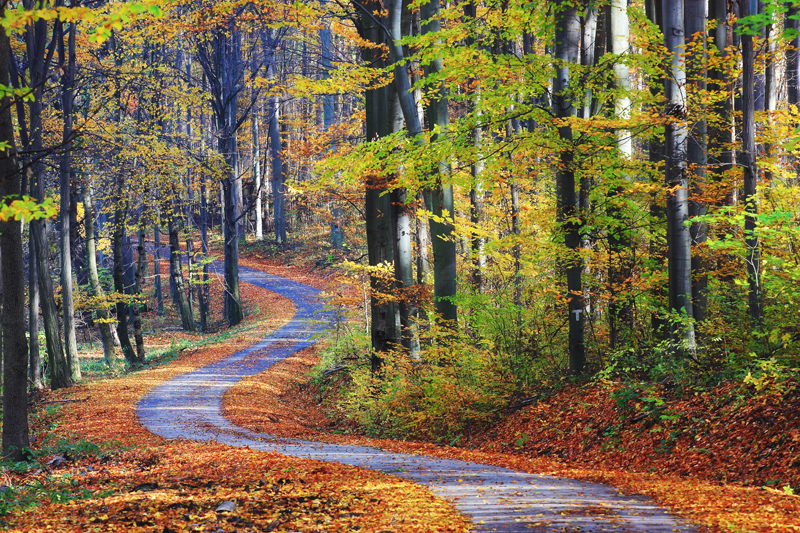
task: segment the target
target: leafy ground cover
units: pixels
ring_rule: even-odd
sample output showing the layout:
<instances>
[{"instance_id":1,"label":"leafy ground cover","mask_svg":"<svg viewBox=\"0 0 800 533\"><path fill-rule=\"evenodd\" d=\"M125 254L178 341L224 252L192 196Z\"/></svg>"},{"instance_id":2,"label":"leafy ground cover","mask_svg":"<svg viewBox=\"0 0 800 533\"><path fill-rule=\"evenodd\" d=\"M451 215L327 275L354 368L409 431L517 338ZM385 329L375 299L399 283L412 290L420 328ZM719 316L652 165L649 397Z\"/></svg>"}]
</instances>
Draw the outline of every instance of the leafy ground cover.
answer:
<instances>
[{"instance_id":1,"label":"leafy ground cover","mask_svg":"<svg viewBox=\"0 0 800 533\"><path fill-rule=\"evenodd\" d=\"M659 432L648 434L622 431L605 445L595 444L597 454L589 448L583 449L587 420L597 430L608 419L620 420L615 402L598 389L595 396L577 387L568 389L547 402L514 413L493 429L461 447L438 446L430 443L370 438L358 434L358 429L331 415L331 406L323 401L308 377L320 359L314 348L285 360L266 372L243 381L228 392L223 405L226 416L238 424L254 430L288 437L314 439L336 443L375 446L386 450L466 460L512 468L527 472L562 476L611 484L626 492L649 496L682 516L703 526L705 531L800 531L800 498L784 491L775 483L763 486L747 485L731 476L727 479L718 479L710 465L721 466L726 459L731 461L725 468L730 472L749 470L748 440L724 437L725 414L719 413L714 430L708 432L703 445L732 450L716 462L712 451L709 461L698 462L680 446L667 450L656 451ZM558 407L561 401L581 402L581 407L571 410ZM752 417L742 412L740 423L747 427L754 426ZM674 420L665 435L669 436L681 422ZM789 475L797 474L791 468L782 471ZM739 444L737 449L728 444L731 440ZM602 405L605 397L606 411L592 402ZM750 432L751 441L758 434ZM696 454L709 455L697 449Z\"/></svg>"},{"instance_id":2,"label":"leafy ground cover","mask_svg":"<svg viewBox=\"0 0 800 533\"><path fill-rule=\"evenodd\" d=\"M216 444L165 440L146 431L136 420L135 405L149 389L164 381L223 358L261 339L295 314L290 301L244 283L241 288L251 313L239 327L206 338L174 331L147 339L147 346L167 346L141 370L109 377L95 372L92 378L71 389L39 394L33 406L34 445L29 462L3 465L1 485L0 527L13 531L154 531L166 533L182 531L328 531L464 531L467 523L449 505L421 487L381 473ZM212 293L221 289L212 284Z\"/></svg>"},{"instance_id":3,"label":"leafy ground cover","mask_svg":"<svg viewBox=\"0 0 800 533\"><path fill-rule=\"evenodd\" d=\"M626 492L647 495L709 531L800 531L800 497L793 494L800 483L800 436L796 428L800 399L794 382L770 381L768 374L747 384L731 384L685 396L661 387L627 385L607 382L570 386L499 418L499 423L461 442L461 447L436 446L430 443L371 438L358 433L360 429L338 414L336 405L348 383L347 372L333 373L325 391L318 387L319 347L292 356L264 373L242 381L226 395L223 406L225 414L236 423L259 432L338 443L368 445L392 451L423 454L480 462L536 473L564 476L611 484ZM271 270L271 260L258 260L259 268Z\"/></svg>"}]
</instances>

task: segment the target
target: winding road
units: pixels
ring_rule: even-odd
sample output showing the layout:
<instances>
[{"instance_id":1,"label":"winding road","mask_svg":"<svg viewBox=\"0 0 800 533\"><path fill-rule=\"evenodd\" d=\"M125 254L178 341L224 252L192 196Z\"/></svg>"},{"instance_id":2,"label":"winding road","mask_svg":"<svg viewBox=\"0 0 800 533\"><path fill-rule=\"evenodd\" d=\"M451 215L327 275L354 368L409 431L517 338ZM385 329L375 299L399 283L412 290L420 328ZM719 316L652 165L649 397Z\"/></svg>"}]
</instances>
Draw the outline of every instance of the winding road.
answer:
<instances>
[{"instance_id":1,"label":"winding road","mask_svg":"<svg viewBox=\"0 0 800 533\"><path fill-rule=\"evenodd\" d=\"M240 266L240 280L274 292L293 301L297 309L293 319L264 340L221 361L165 382L147 394L137 406L137 413L142 424L152 432L163 437L210 441L372 469L388 473L426 486L437 495L448 500L472 521L474 531L529 532L533 531L630 532L694 532L692 525L673 516L646 498L622 495L611 486L518 471L468 462L389 452L367 447L340 445L282 438L258 433L234 425L221 414L222 398L226 391L243 378L262 372L278 361L314 344L330 323L332 315L324 310L317 298L319 291L303 284Z\"/></svg>"}]
</instances>

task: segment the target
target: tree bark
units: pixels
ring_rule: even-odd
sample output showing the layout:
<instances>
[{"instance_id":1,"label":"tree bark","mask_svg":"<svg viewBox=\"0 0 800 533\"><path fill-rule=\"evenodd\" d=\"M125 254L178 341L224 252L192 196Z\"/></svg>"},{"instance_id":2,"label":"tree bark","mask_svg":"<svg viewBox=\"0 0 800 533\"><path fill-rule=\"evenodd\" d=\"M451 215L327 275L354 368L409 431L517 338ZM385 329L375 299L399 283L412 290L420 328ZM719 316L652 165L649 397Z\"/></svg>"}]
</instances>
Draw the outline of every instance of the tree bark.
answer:
<instances>
[{"instance_id":1,"label":"tree bark","mask_svg":"<svg viewBox=\"0 0 800 533\"><path fill-rule=\"evenodd\" d=\"M285 193L284 186L285 174L283 160L283 149L281 139L279 122L280 118L280 102L277 96L272 96L270 100L270 115L269 130L271 157L272 166L271 185L273 200L273 211L275 238L278 243L286 242Z\"/></svg>"},{"instance_id":2,"label":"tree bark","mask_svg":"<svg viewBox=\"0 0 800 533\"><path fill-rule=\"evenodd\" d=\"M616 185L610 191L611 200L609 211L613 226L609 231L609 247L611 252L609 260L609 281L611 289L609 307L610 343L613 350L622 342L621 326L632 329L633 321L629 290L626 280L630 278L630 268L627 257L631 247L631 232L622 207L613 201L623 202L624 189L622 185ZM630 115L630 99L627 93L630 89L629 70L622 57L629 52L629 23L627 11L627 3L623 0L613 0L610 6L609 14L610 18L609 52L621 58L614 63L615 83L620 93L615 102L615 113L618 119L627 120ZM617 133L617 148L623 165L632 157L633 151L631 135L629 131L622 130ZM628 180L628 176L623 175L622 178Z\"/></svg>"},{"instance_id":3,"label":"tree bark","mask_svg":"<svg viewBox=\"0 0 800 533\"><path fill-rule=\"evenodd\" d=\"M45 233L45 221L35 219L31 224L31 235L36 247L37 275L48 358L48 364L51 375L51 388L70 387L72 383L71 374L61 339L58 317L49 266L49 249ZM43 127L42 120L44 85L49 73L49 66L54 52L53 41L47 47L48 23L45 19L40 19L28 26L25 36L29 73L29 80L34 99L29 104L29 119L30 149L33 154L41 154L43 150ZM35 197L39 203L43 202L45 194L45 173L43 160L39 158L30 162L32 186L34 183ZM27 2L25 8L33 8L33 2Z\"/></svg>"},{"instance_id":4,"label":"tree bark","mask_svg":"<svg viewBox=\"0 0 800 533\"><path fill-rule=\"evenodd\" d=\"M662 9L665 44L671 56L669 75L665 78L666 113L668 120L665 137L666 162L665 173L665 183L667 190L667 232L669 293L670 309L679 317L672 320L671 333L676 353L694 353L696 348L693 323L691 253L691 231L686 225L689 215L689 177L687 165L687 141L688 137L685 83L686 73L683 51L685 44L684 1L663 0Z\"/></svg>"},{"instance_id":5,"label":"tree bark","mask_svg":"<svg viewBox=\"0 0 800 533\"><path fill-rule=\"evenodd\" d=\"M154 290L157 303L157 312L158 316L162 316L164 312L163 293L161 275L161 248L162 244L161 240L160 217L160 213L157 213L154 228L154 256L153 260L154 272Z\"/></svg>"},{"instance_id":6,"label":"tree bark","mask_svg":"<svg viewBox=\"0 0 800 533\"><path fill-rule=\"evenodd\" d=\"M699 41L692 46L687 54L687 65L688 83L696 94L703 94L707 89L706 46L707 39L706 30L707 4L706 0L686 0L685 19L685 27L687 38L692 39L694 35L699 35ZM692 283L692 307L694 321L699 324L705 320L708 303L707 293L708 283L708 266L703 256L705 251L703 246L707 239L707 228L705 222L692 222L690 229L691 242L694 249L691 259ZM692 195L696 198L703 196L707 171L707 125L703 106L702 114L691 126L687 144L687 156ZM689 202L689 217L705 216L707 209L702 201L695 199ZM699 342L700 337L695 333Z\"/></svg>"},{"instance_id":7,"label":"tree bark","mask_svg":"<svg viewBox=\"0 0 800 533\"><path fill-rule=\"evenodd\" d=\"M167 214L169 236L170 252L170 275L175 284L176 290L177 307L181 317L182 327L184 331L195 331L194 320L189 308L186 289L182 270L181 259L181 252L178 231L174 213Z\"/></svg>"},{"instance_id":8,"label":"tree bark","mask_svg":"<svg viewBox=\"0 0 800 533\"><path fill-rule=\"evenodd\" d=\"M430 221L431 237L434 259L434 298L437 315L446 324L453 328L457 327L457 307L453 299L457 293L456 246L454 219L455 215L454 204L453 187L444 183L444 177L450 173L449 165L442 160L439 165L434 185L426 196L427 206L437 219ZM415 137L421 130L417 114L404 65L399 65L402 59L402 48L397 44L390 48L390 53L398 48L401 53L394 52L394 75L409 133ZM439 133L432 135L431 142L436 142L445 132L449 125L448 105L449 101L447 88L444 82L440 82L432 94L426 111L429 127L433 130L438 128ZM441 24L439 19L440 5L439 0L433 0L420 6L421 30L423 35L441 33ZM443 60L439 57L432 60L426 69L426 74L435 76L440 73L443 67Z\"/></svg>"},{"instance_id":9,"label":"tree bark","mask_svg":"<svg viewBox=\"0 0 800 533\"><path fill-rule=\"evenodd\" d=\"M22 245L22 222L12 217L0 224L0 267L2 278L2 344L3 378L2 456L13 461L23 461L25 449L30 447L28 421L27 392L27 370L28 358L24 316L25 307L23 254ZM18 168L13 121L11 115L11 101L4 97L0 103L0 141L7 143L9 148L0 153L0 199L8 203L22 194L21 175ZM5 31L0 29L0 84L9 86L8 57L10 48L9 39ZM1 5L3 12L5 7L4 1Z\"/></svg>"},{"instance_id":10,"label":"tree bark","mask_svg":"<svg viewBox=\"0 0 800 533\"><path fill-rule=\"evenodd\" d=\"M763 299L760 272L760 244L756 233L758 212L756 195L757 189L757 179L755 133L755 97L754 90L755 56L752 36L745 33L741 36L742 52L742 154L744 174L744 194L746 255L745 260L747 266L749 319L753 330L760 330L763 325ZM740 13L742 18L750 15L750 0L739 0Z\"/></svg>"},{"instance_id":11,"label":"tree bark","mask_svg":"<svg viewBox=\"0 0 800 533\"><path fill-rule=\"evenodd\" d=\"M33 228L29 224L28 233L29 238L28 284L29 291L28 298L28 312L29 316L28 329L30 338L29 351L29 378L33 388L43 388L43 383L41 353L39 338L40 327L39 318L40 299L38 281L38 266L37 253L33 233ZM31 196L35 197L35 192L31 190ZM31 189L35 186L32 181Z\"/></svg>"},{"instance_id":12,"label":"tree bark","mask_svg":"<svg viewBox=\"0 0 800 533\"><path fill-rule=\"evenodd\" d=\"M254 113L252 119L253 153L254 183L254 191L256 196L254 209L255 211L255 237L256 241L263 241L263 212L262 199L263 195L260 156L260 141L259 118L257 113Z\"/></svg>"},{"instance_id":13,"label":"tree bark","mask_svg":"<svg viewBox=\"0 0 800 533\"><path fill-rule=\"evenodd\" d=\"M143 274L143 257L144 253L143 238L143 227L138 230L137 255L137 260L134 275L135 281L130 290L131 295L136 298L129 303L129 310L133 326L134 342L136 346L136 359L139 365L145 363L145 353L143 336L142 332L141 309L142 304L139 300L141 293Z\"/></svg>"},{"instance_id":14,"label":"tree bark","mask_svg":"<svg viewBox=\"0 0 800 533\"><path fill-rule=\"evenodd\" d=\"M399 341L395 318L396 314L396 303L386 296L392 293L391 281L379 272L377 266L394 263L394 237L392 233L392 212L385 176L372 174L366 176L365 191L365 210L368 256L370 268L370 304L371 366L374 373L379 371L383 361L382 354L386 352ZM366 137L368 142L376 140L387 135L389 122L388 113L388 89L384 86L377 88L369 88L365 91ZM360 36L372 44L381 45L384 41L380 28L370 14L380 7L376 1L368 0L360 10ZM364 48L361 53L364 63L379 69L384 67L384 60L376 48Z\"/></svg>"},{"instance_id":15,"label":"tree bark","mask_svg":"<svg viewBox=\"0 0 800 533\"><path fill-rule=\"evenodd\" d=\"M105 362L110 368L114 366L116 360L115 347L110 320L110 315L107 308L103 303L105 296L99 278L96 256L96 242L94 228L93 203L90 183L85 183L83 188L84 220L89 281L92 296L99 302L95 312L99 318L98 323L104 352Z\"/></svg>"},{"instance_id":16,"label":"tree bark","mask_svg":"<svg viewBox=\"0 0 800 533\"><path fill-rule=\"evenodd\" d=\"M567 256L565 263L567 282L568 321L569 325L569 370L572 375L583 374L585 363L584 332L584 307L582 285L582 263L578 254L580 243L581 224L578 211L578 200L575 190L574 154L572 148L572 131L570 125L563 125L557 128L562 145L560 152L560 164L556 174L557 192L557 217L564 231ZM570 74L569 65L578 63L581 34L579 17L576 9L569 0L562 0L556 12L556 42L555 49L556 73L553 83L553 113L558 118L566 118L576 115L570 92Z\"/></svg>"},{"instance_id":17,"label":"tree bark","mask_svg":"<svg viewBox=\"0 0 800 533\"><path fill-rule=\"evenodd\" d=\"M800 84L800 33L790 40L790 46L786 48L785 56L786 66L785 75L787 86L787 101L789 105L797 105L800 101L798 91ZM787 9L784 22L785 29L789 30L800 31L800 21L795 18L800 11L793 0L786 1ZM715 2L721 2L724 0L711 0Z\"/></svg>"},{"instance_id":18,"label":"tree bark","mask_svg":"<svg viewBox=\"0 0 800 533\"><path fill-rule=\"evenodd\" d=\"M115 200L115 206L114 226L112 242L113 248L113 274L114 286L117 300L115 305L117 324L116 328L123 354L129 366L134 366L138 365L137 356L131 344L128 332L128 313L125 301L126 289L124 275L124 255L123 248L126 229L128 205L125 187L125 179L122 171L115 174L117 194Z\"/></svg>"},{"instance_id":19,"label":"tree bark","mask_svg":"<svg viewBox=\"0 0 800 533\"><path fill-rule=\"evenodd\" d=\"M64 332L65 352L72 380L77 381L81 379L80 362L78 356L75 326L75 319L73 297L71 220L72 180L72 148L71 144L74 96L75 58L75 24L71 22L68 37L67 58L64 51L63 35L59 36L59 52L61 63L65 66L62 81L63 141L65 145L60 160L59 172L60 176L60 227L62 310Z\"/></svg>"}]
</instances>

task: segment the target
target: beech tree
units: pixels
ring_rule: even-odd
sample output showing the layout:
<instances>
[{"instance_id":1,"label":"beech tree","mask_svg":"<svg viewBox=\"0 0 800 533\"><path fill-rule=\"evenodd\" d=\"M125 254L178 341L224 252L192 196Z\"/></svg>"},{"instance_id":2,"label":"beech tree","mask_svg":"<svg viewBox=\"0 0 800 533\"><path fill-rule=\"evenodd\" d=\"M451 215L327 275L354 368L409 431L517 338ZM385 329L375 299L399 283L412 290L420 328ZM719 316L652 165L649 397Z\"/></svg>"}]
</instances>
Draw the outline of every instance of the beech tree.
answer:
<instances>
[{"instance_id":1,"label":"beech tree","mask_svg":"<svg viewBox=\"0 0 800 533\"><path fill-rule=\"evenodd\" d=\"M4 215L0 220L0 267L2 274L2 337L3 383L2 456L15 461L23 460L25 451L29 446L27 375L28 359L25 320L25 304L22 235L22 222L18 213L9 215L10 204L21 196L23 192L21 176L15 144L14 126L11 115L11 99L7 96L0 100L0 144L3 148L0 154L0 208ZM5 30L0 30L0 57L7 58L10 53L9 37ZM0 85L10 87L8 61L0 61ZM1 2L0 9L4 12L8 2Z\"/></svg>"},{"instance_id":2,"label":"beech tree","mask_svg":"<svg viewBox=\"0 0 800 533\"><path fill-rule=\"evenodd\" d=\"M662 10L665 45L671 56L669 71L664 81L665 97L667 101L666 115L667 119L665 143L665 184L667 188L667 226L669 293L670 309L674 313L671 327L677 350L692 353L696 348L694 328L690 320L693 316L691 266L691 241L690 228L685 224L689 219L689 172L686 159L688 136L687 124L686 71L683 49L685 42L684 1L664 1Z\"/></svg>"}]
</instances>

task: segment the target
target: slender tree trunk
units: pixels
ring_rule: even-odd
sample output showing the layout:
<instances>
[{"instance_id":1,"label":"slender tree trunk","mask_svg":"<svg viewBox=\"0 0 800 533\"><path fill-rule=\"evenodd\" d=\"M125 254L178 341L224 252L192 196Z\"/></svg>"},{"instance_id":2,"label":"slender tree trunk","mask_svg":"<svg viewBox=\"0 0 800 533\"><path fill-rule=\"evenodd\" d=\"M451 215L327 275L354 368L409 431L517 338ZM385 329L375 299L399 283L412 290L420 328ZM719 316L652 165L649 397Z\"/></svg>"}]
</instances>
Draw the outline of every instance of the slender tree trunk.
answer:
<instances>
[{"instance_id":1,"label":"slender tree trunk","mask_svg":"<svg viewBox=\"0 0 800 533\"><path fill-rule=\"evenodd\" d=\"M742 92L742 164L744 172L745 241L747 253L745 260L747 266L749 315L752 329L759 330L763 327L763 300L760 273L760 249L758 236L756 235L758 210L756 193L757 179L755 135L755 97L754 90L755 56L752 36L745 33L741 36L742 50L743 79ZM742 18L750 15L750 0L740 0L740 13Z\"/></svg>"},{"instance_id":2,"label":"slender tree trunk","mask_svg":"<svg viewBox=\"0 0 800 533\"><path fill-rule=\"evenodd\" d=\"M787 101L789 105L797 105L800 100L798 92L800 85L800 33L796 33L790 41L785 53L786 68L785 69L785 75L787 87ZM790 0L786 2L787 10L784 22L785 29L800 32L800 21L796 17L800 12L794 1ZM710 0L713 2L722 2L725 0Z\"/></svg>"},{"instance_id":3,"label":"slender tree trunk","mask_svg":"<svg viewBox=\"0 0 800 533\"><path fill-rule=\"evenodd\" d=\"M613 202L624 203L624 187L620 184L611 189L609 196L611 197L609 213L613 221L613 227L609 232L609 247L611 252L609 262L609 279L611 290L609 309L610 335L610 343L613 350L621 342L620 325L631 329L633 319L628 285L626 280L630 278L630 268L627 257L631 247L631 232L622 207ZM609 43L610 52L621 57L629 52L629 23L627 11L627 3L623 0L612 0L609 12L610 20ZM617 89L621 91L615 102L615 113L618 118L625 120L629 118L631 101L628 95L630 89L629 68L622 59L614 63L615 82ZM633 156L631 133L623 130L618 132L617 145L623 166ZM628 180L624 174L621 178Z\"/></svg>"},{"instance_id":4,"label":"slender tree trunk","mask_svg":"<svg viewBox=\"0 0 800 533\"><path fill-rule=\"evenodd\" d=\"M656 269L662 272L667 261L666 252L666 218L665 207L659 200L659 196L655 191L651 196L649 214L653 226L650 231L649 246L649 255ZM657 309L651 312L651 324L653 337L658 340L664 339L668 329L665 315L660 309L663 301L668 303L668 288L660 283L652 292L658 303ZM665 163L665 145L659 139L655 138L648 142L648 159L653 168L661 168ZM645 4L647 17L653 25L659 28L663 27L662 6L662 0L647 0ZM662 77L654 76L649 79L651 96L657 100L663 89L664 81ZM650 110L654 113L661 112L660 106L654 105ZM654 189L660 185L659 180L652 180L652 185Z\"/></svg>"},{"instance_id":5,"label":"slender tree trunk","mask_svg":"<svg viewBox=\"0 0 800 533\"><path fill-rule=\"evenodd\" d=\"M177 225L174 219L174 214L167 215L169 233L170 255L170 275L173 280L176 287L177 303L178 310L181 316L182 327L184 331L195 331L194 322L193 317L190 312L181 264L181 251Z\"/></svg>"},{"instance_id":6,"label":"slender tree trunk","mask_svg":"<svg viewBox=\"0 0 800 533\"><path fill-rule=\"evenodd\" d=\"M114 366L116 361L115 346L110 323L110 314L106 306L102 303L105 297L99 278L96 256L96 242L94 228L93 203L90 184L86 183L83 187L84 221L86 240L86 246L89 282L92 296L99 302L96 310L98 318L98 324L101 335L101 339L104 351L105 362L110 368Z\"/></svg>"},{"instance_id":7,"label":"slender tree trunk","mask_svg":"<svg viewBox=\"0 0 800 533\"><path fill-rule=\"evenodd\" d=\"M157 303L157 312L158 316L162 316L164 312L163 293L161 275L161 248L162 244L161 240L160 219L160 213L157 213L154 228L154 257L153 261L154 275L154 290Z\"/></svg>"},{"instance_id":8,"label":"slender tree trunk","mask_svg":"<svg viewBox=\"0 0 800 533\"><path fill-rule=\"evenodd\" d=\"M514 259L514 305L518 307L517 318L517 328L521 326L522 285L521 256L522 252L519 240L521 234L520 217L521 212L519 194L519 186L517 180L513 179L510 186L512 234L514 236L515 242L512 248L512 255Z\"/></svg>"},{"instance_id":9,"label":"slender tree trunk","mask_svg":"<svg viewBox=\"0 0 800 533\"><path fill-rule=\"evenodd\" d=\"M428 206L435 216L430 222L434 262L434 295L436 311L445 324L457 327L457 307L453 299L457 294L456 273L456 245L454 219L455 215L453 189L452 185L446 185L443 181L450 172L449 165L442 160L439 165L434 185L426 197L430 201ZM428 124L431 129L438 128L443 134L449 125L448 102L448 92L444 82L439 82L433 93L427 108ZM421 130L418 119L415 124L411 115L416 116L416 107L413 103L413 95L409 92L408 81L404 66L400 65L402 54L392 59L395 63L395 85L399 79L403 83L396 88L401 95L401 102L409 101L403 108L407 128L412 136L416 136ZM433 0L420 6L421 28L423 35L441 33L441 24L439 19L440 5L439 0ZM427 68L427 74L435 76L439 74L444 66L441 57L432 60ZM434 134L430 142L436 142L441 134ZM401 48L397 45L390 48L390 54L393 49Z\"/></svg>"},{"instance_id":10,"label":"slender tree trunk","mask_svg":"<svg viewBox=\"0 0 800 533\"><path fill-rule=\"evenodd\" d=\"M201 196L200 215L200 225L201 249L204 261L203 264L203 271L202 284L198 285L198 299L200 311L200 324L202 332L208 332L209 300L209 273L207 260L209 252L207 235L208 221L207 194L205 178L204 175L201 179L201 187L200 192Z\"/></svg>"},{"instance_id":11,"label":"slender tree trunk","mask_svg":"<svg viewBox=\"0 0 800 533\"><path fill-rule=\"evenodd\" d=\"M237 162L237 135L238 91L237 84L241 79L236 75L239 67L241 51L241 35L231 30L231 35L218 35L216 39L217 73L221 82L224 106L217 111L219 139L219 152L223 155L227 168L227 175L222 181L223 190L225 267L225 316L231 326L240 323L244 316L241 301L239 282L239 238L236 217L235 189Z\"/></svg>"},{"instance_id":12,"label":"slender tree trunk","mask_svg":"<svg viewBox=\"0 0 800 533\"><path fill-rule=\"evenodd\" d=\"M42 298L42 310L50 373L51 386L53 390L72 386L73 383L68 363L64 354L63 344L61 338L57 311L53 298L46 298L44 294L54 295L54 289L46 262L39 254L38 279L40 291ZM33 237L37 251L48 249L44 235L44 220L35 220L31 222L34 227Z\"/></svg>"},{"instance_id":13,"label":"slender tree trunk","mask_svg":"<svg viewBox=\"0 0 800 533\"><path fill-rule=\"evenodd\" d=\"M263 241L263 216L262 197L263 195L260 157L259 120L258 113L254 113L252 119L253 153L254 181L254 187L256 196L255 201L255 237L256 241Z\"/></svg>"},{"instance_id":14,"label":"slender tree trunk","mask_svg":"<svg viewBox=\"0 0 800 533\"><path fill-rule=\"evenodd\" d=\"M327 22L319 31L321 58L321 76L324 81L330 79L330 73L333 68L333 38L330 26ZM331 244L334 249L342 249L344 237L342 225L342 211L338 201L335 198L331 205ZM322 104L323 126L324 131L329 131L333 124L335 119L334 110L334 94L327 94L322 96ZM335 151L335 145L330 150Z\"/></svg>"},{"instance_id":15,"label":"slender tree trunk","mask_svg":"<svg viewBox=\"0 0 800 533\"><path fill-rule=\"evenodd\" d=\"M278 97L274 96L270 98L270 113L269 132L272 167L271 184L273 199L273 211L275 236L278 243L286 243L286 227L284 182L285 176L283 158L283 149L281 140L279 120L280 116L280 103Z\"/></svg>"},{"instance_id":16,"label":"slender tree trunk","mask_svg":"<svg viewBox=\"0 0 800 533\"><path fill-rule=\"evenodd\" d=\"M423 218L416 218L416 243L418 252L417 259L417 285L424 285L429 283L433 275L432 266L429 259L429 232L427 224ZM424 204L424 200L421 194L418 194L417 201L420 204Z\"/></svg>"},{"instance_id":17,"label":"slender tree trunk","mask_svg":"<svg viewBox=\"0 0 800 533\"><path fill-rule=\"evenodd\" d=\"M367 175L365 187L365 210L368 256L369 265L373 267L394 262L394 253L392 229L392 211L385 178L379 175ZM382 364L382 354L388 351L399 339L395 321L396 303L384 296L391 293L391 283L375 269L370 271L371 306L370 327L371 343L372 347L371 360L372 371L377 374ZM376 140L388 134L388 91L386 86L365 90L366 136L368 142ZM361 37L371 43L379 45L384 42L381 30L370 14L380 6L375 2L370 0L362 7L368 14L361 12ZM364 48L361 53L364 63L379 68L383 67L384 60L376 48Z\"/></svg>"},{"instance_id":18,"label":"slender tree trunk","mask_svg":"<svg viewBox=\"0 0 800 533\"><path fill-rule=\"evenodd\" d=\"M2 456L13 461L23 461L26 448L30 447L28 421L27 374L28 348L25 333L24 313L25 307L23 254L22 245L22 222L12 217L5 221L0 221L0 269L2 277L2 345L3 379ZM8 147L0 153L0 200L8 203L22 194L21 175L18 168L14 129L10 108L12 102L7 98L3 98L0 107L0 138ZM0 31L0 85L9 86L8 58L10 45L5 31Z\"/></svg>"},{"instance_id":19,"label":"slender tree trunk","mask_svg":"<svg viewBox=\"0 0 800 533\"><path fill-rule=\"evenodd\" d=\"M693 316L692 296L691 243L690 227L685 226L689 216L689 174L687 166L687 140L688 136L685 86L686 74L683 52L685 44L684 1L663 0L663 32L667 49L671 55L670 73L665 80L665 94L668 102L666 112L669 119L666 129L665 141L666 153L665 184L668 190L667 203L667 231L669 288L670 309L680 317L673 319L672 336L676 351L694 353L696 348L694 328L690 320Z\"/></svg>"},{"instance_id":20,"label":"slender tree trunk","mask_svg":"<svg viewBox=\"0 0 800 533\"><path fill-rule=\"evenodd\" d=\"M28 271L28 284L29 292L28 296L29 330L29 379L34 388L43 388L42 375L41 347L39 340L40 325L39 316L40 299L38 281L38 266L37 253L32 226L29 226L28 231L29 254ZM31 189L31 196L35 198L35 192ZM35 181L31 181L31 188L34 188Z\"/></svg>"},{"instance_id":21,"label":"slender tree trunk","mask_svg":"<svg viewBox=\"0 0 800 533\"><path fill-rule=\"evenodd\" d=\"M690 40L695 35L699 35L699 40L687 55L687 64L688 84L697 94L701 94L707 90L706 43L707 37L706 32L707 0L686 0L685 23L686 34ZM708 266L703 256L705 252L704 245L707 239L707 228L705 222L692 222L690 229L690 239L695 250L691 259L692 281L692 307L694 321L699 324L705 320L707 309ZM705 188L707 161L707 128L704 111L691 127L687 145L687 159L692 193L695 198L702 197ZM706 214L707 208L701 200L696 199L689 202L689 217L698 217ZM699 342L700 337L696 334Z\"/></svg>"},{"instance_id":22,"label":"slender tree trunk","mask_svg":"<svg viewBox=\"0 0 800 533\"><path fill-rule=\"evenodd\" d=\"M394 209L395 231L395 275L398 287L400 325L402 346L413 356L417 351L416 338L416 327L413 321L417 314L417 308L413 270L413 256L411 246L411 219L408 211L407 200L407 192L403 187L392 192L392 200Z\"/></svg>"},{"instance_id":23,"label":"slender tree trunk","mask_svg":"<svg viewBox=\"0 0 800 533\"><path fill-rule=\"evenodd\" d=\"M71 374L61 339L58 317L49 266L49 249L45 233L45 221L35 219L31 224L31 235L36 247L37 274L48 357L48 364L51 375L51 389L72 386ZM28 58L29 80L35 98L29 103L30 149L34 154L40 154L43 149L43 131L42 118L44 86L48 73L53 50L47 47L48 22L42 18L29 26L26 32L26 46ZM45 173L43 160L39 159L30 163L31 177L35 192L34 196L40 203L44 201L45 191Z\"/></svg>"},{"instance_id":24,"label":"slender tree trunk","mask_svg":"<svg viewBox=\"0 0 800 533\"><path fill-rule=\"evenodd\" d=\"M194 284L195 266L194 243L192 235L191 213L188 211L187 216L186 245L187 249L187 274L188 280L187 297L189 316L194 325Z\"/></svg>"},{"instance_id":25,"label":"slender tree trunk","mask_svg":"<svg viewBox=\"0 0 800 533\"><path fill-rule=\"evenodd\" d=\"M141 295L141 291L143 271L142 267L143 263L144 248L143 243L143 229L140 227L138 234L138 239L137 248L138 252L135 270L135 282L131 292L136 299L131 301L129 308L132 321L134 336L134 340L136 347L136 359L138 364L143 364L145 360L145 354L143 337L142 333L141 310L142 303L138 300Z\"/></svg>"},{"instance_id":26,"label":"slender tree trunk","mask_svg":"<svg viewBox=\"0 0 800 533\"><path fill-rule=\"evenodd\" d=\"M556 175L558 204L557 209L558 219L564 229L567 252L566 264L569 337L569 370L572 375L583 374L585 363L584 332L584 304L582 296L582 265L579 255L581 224L578 220L578 199L575 192L574 152L571 148L572 132L570 125L562 125L558 129L562 144L560 155L560 164ZM555 48L556 70L553 86L553 112L557 118L567 118L576 114L570 93L570 75L569 64L578 64L580 39L580 21L575 7L567 0L562 0L556 12L556 43Z\"/></svg>"},{"instance_id":27,"label":"slender tree trunk","mask_svg":"<svg viewBox=\"0 0 800 533\"><path fill-rule=\"evenodd\" d=\"M65 67L62 84L63 141L65 145L60 161L60 227L62 307L66 358L69 366L72 380L77 381L81 379L81 371L77 348L73 297L71 224L70 215L72 211L70 204L73 197L71 188L72 168L71 144L74 96L75 56L75 24L71 22L68 37L67 57L66 58L62 37L59 43L59 53L61 62Z\"/></svg>"},{"instance_id":28,"label":"slender tree trunk","mask_svg":"<svg viewBox=\"0 0 800 533\"><path fill-rule=\"evenodd\" d=\"M472 132L472 144L476 150L475 160L471 165L472 184L470 190L470 222L477 229L483 224L484 212L484 200L485 192L483 171L485 166L481 158L481 144L483 140L483 131L481 123L480 94L476 93L473 101L469 104L473 112L477 114L478 120ZM480 231L474 231L471 240L472 280L473 289L477 295L484 292L486 258L485 253L485 239ZM465 17L467 21L477 21L477 6L475 2L466 2L463 7ZM470 34L465 38L465 45L470 48L476 47L476 38Z\"/></svg>"},{"instance_id":29,"label":"slender tree trunk","mask_svg":"<svg viewBox=\"0 0 800 533\"><path fill-rule=\"evenodd\" d=\"M470 222L476 228L481 228L484 220L484 190L482 174L484 164L477 160L471 167L471 171L473 178L473 185L470 191ZM485 239L482 233L474 232L471 241L472 269L472 280L474 292L481 295L485 289L485 270L486 266ZM480 145L481 130L478 126L473 132L475 145Z\"/></svg>"},{"instance_id":30,"label":"slender tree trunk","mask_svg":"<svg viewBox=\"0 0 800 533\"><path fill-rule=\"evenodd\" d=\"M128 332L128 311L124 298L126 294L124 275L124 254L123 250L126 228L128 205L125 187L125 178L119 171L116 175L116 186L117 192L112 243L113 247L113 273L114 285L117 301L115 305L117 322L116 328L123 354L129 366L137 366L137 356L131 344Z\"/></svg>"}]
</instances>

